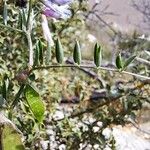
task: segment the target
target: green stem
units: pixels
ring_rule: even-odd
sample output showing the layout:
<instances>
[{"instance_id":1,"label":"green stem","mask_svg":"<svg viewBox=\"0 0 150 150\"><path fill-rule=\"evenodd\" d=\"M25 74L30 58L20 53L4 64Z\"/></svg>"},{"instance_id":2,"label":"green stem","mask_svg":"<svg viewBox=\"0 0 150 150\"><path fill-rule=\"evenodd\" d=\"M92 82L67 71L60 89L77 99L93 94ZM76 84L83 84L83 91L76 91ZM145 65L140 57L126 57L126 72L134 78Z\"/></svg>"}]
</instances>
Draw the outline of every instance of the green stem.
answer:
<instances>
[{"instance_id":1,"label":"green stem","mask_svg":"<svg viewBox=\"0 0 150 150\"><path fill-rule=\"evenodd\" d=\"M97 68L93 65L79 65L81 66L73 65L52 65L48 66L45 66L35 67L34 70L44 69L57 68L71 68L69 67L78 68L83 68L96 69L94 68L107 71L111 71L125 74L133 76L137 78L145 79L146 80L150 80L150 77L145 76L130 72L126 71L123 71L121 72L117 69L105 67L99 67Z\"/></svg>"},{"instance_id":2,"label":"green stem","mask_svg":"<svg viewBox=\"0 0 150 150\"><path fill-rule=\"evenodd\" d=\"M150 61L144 59L139 57L134 58L137 59L135 60L146 65L150 66Z\"/></svg>"},{"instance_id":3,"label":"green stem","mask_svg":"<svg viewBox=\"0 0 150 150\"><path fill-rule=\"evenodd\" d=\"M34 53L33 50L33 46L31 37L32 23L32 18L31 20L32 12L32 0L30 0L29 3L28 15L27 19L26 30L26 35L28 44L29 52L29 66L32 67L34 62L33 57Z\"/></svg>"},{"instance_id":4,"label":"green stem","mask_svg":"<svg viewBox=\"0 0 150 150\"><path fill-rule=\"evenodd\" d=\"M28 14L26 27L28 31L31 25L31 19L32 5L32 0L30 0L29 3L29 7ZM31 29L30 28L30 30L31 30Z\"/></svg>"},{"instance_id":5,"label":"green stem","mask_svg":"<svg viewBox=\"0 0 150 150\"><path fill-rule=\"evenodd\" d=\"M33 51L33 46L30 32L27 31L26 33L27 43L28 41L29 55L29 66L32 67L34 63L34 61L33 58L34 60L33 56L34 52Z\"/></svg>"}]
</instances>

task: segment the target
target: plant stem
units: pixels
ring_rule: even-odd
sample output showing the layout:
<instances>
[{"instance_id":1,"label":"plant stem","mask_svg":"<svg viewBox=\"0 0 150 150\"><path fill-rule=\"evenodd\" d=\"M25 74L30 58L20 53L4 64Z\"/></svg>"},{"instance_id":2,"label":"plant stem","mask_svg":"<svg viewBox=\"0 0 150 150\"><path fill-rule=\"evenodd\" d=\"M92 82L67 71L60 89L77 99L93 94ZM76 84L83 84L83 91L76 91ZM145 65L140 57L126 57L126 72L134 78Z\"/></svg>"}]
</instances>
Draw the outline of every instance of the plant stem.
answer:
<instances>
[{"instance_id":1,"label":"plant stem","mask_svg":"<svg viewBox=\"0 0 150 150\"><path fill-rule=\"evenodd\" d=\"M29 53L29 66L32 67L34 62L33 57L33 52L34 54L33 49L33 48L31 36L30 32L27 31L26 33L27 43L28 41Z\"/></svg>"},{"instance_id":2,"label":"plant stem","mask_svg":"<svg viewBox=\"0 0 150 150\"><path fill-rule=\"evenodd\" d=\"M124 71L120 72L118 69L105 67L99 67L97 68L93 65L79 65L81 66L75 65L51 65L49 66L44 66L36 67L32 70L44 69L57 68L71 68L69 67L78 68L83 68L98 69L108 71L118 72L121 73L133 76L137 78L139 78L143 79L150 80L150 77L145 76L130 72L126 71Z\"/></svg>"},{"instance_id":3,"label":"plant stem","mask_svg":"<svg viewBox=\"0 0 150 150\"><path fill-rule=\"evenodd\" d=\"M25 31L27 40L28 43L29 53L29 67L32 67L34 62L33 57L34 52L33 51L33 46L31 37L32 25L32 18L31 20L32 12L32 0L29 0L29 5L28 14L26 26L26 33Z\"/></svg>"},{"instance_id":4,"label":"plant stem","mask_svg":"<svg viewBox=\"0 0 150 150\"><path fill-rule=\"evenodd\" d=\"M28 14L26 27L28 31L31 26L31 19L32 5L32 0L30 0L29 3L29 7ZM31 30L31 29L30 28L30 30Z\"/></svg>"},{"instance_id":5,"label":"plant stem","mask_svg":"<svg viewBox=\"0 0 150 150\"><path fill-rule=\"evenodd\" d=\"M150 61L144 59L139 57L134 58L139 62L144 64L150 66Z\"/></svg>"}]
</instances>

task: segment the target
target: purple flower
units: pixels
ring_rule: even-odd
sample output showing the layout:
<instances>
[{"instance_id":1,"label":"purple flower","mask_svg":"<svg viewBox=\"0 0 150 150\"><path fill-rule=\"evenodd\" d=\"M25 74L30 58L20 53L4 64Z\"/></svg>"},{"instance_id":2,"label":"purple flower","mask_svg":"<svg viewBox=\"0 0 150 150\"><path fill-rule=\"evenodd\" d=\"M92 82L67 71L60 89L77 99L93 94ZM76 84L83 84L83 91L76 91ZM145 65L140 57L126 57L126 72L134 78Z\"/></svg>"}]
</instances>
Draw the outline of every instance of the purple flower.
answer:
<instances>
[{"instance_id":1,"label":"purple flower","mask_svg":"<svg viewBox=\"0 0 150 150\"><path fill-rule=\"evenodd\" d=\"M71 16L71 11L69 9L69 5L67 4L71 3L72 0L44 0L44 3L46 7L44 9L43 14L49 17L56 18L56 19L67 18Z\"/></svg>"},{"instance_id":2,"label":"purple flower","mask_svg":"<svg viewBox=\"0 0 150 150\"><path fill-rule=\"evenodd\" d=\"M49 28L47 19L45 15L42 15L42 24L43 34L45 39L49 44L51 46L55 45L54 44L52 37L52 35L50 31L50 28Z\"/></svg>"}]
</instances>

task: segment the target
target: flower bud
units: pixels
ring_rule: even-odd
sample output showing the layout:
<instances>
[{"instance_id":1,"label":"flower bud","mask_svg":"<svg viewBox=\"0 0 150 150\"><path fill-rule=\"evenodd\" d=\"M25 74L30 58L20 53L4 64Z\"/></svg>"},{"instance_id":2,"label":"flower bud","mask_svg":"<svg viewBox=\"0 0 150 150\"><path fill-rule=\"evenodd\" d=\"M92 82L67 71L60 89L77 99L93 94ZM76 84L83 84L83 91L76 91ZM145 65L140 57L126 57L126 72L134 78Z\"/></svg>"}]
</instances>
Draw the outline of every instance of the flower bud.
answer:
<instances>
[{"instance_id":1,"label":"flower bud","mask_svg":"<svg viewBox=\"0 0 150 150\"><path fill-rule=\"evenodd\" d=\"M25 69L27 70L24 70L18 73L15 78L20 84L23 83L21 84L25 83L30 73L29 69Z\"/></svg>"}]
</instances>

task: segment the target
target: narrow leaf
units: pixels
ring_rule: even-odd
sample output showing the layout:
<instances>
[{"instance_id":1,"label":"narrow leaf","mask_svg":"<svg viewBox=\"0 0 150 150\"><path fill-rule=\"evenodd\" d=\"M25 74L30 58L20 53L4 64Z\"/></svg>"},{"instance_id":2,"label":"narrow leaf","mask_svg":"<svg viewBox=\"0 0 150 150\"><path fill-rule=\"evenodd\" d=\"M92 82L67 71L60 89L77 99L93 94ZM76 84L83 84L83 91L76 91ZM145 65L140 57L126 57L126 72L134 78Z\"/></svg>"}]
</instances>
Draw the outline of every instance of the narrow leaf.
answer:
<instances>
[{"instance_id":1,"label":"narrow leaf","mask_svg":"<svg viewBox=\"0 0 150 150\"><path fill-rule=\"evenodd\" d=\"M124 69L132 63L136 57L135 55L133 56L132 56L126 60L123 66Z\"/></svg>"},{"instance_id":2,"label":"narrow leaf","mask_svg":"<svg viewBox=\"0 0 150 150\"><path fill-rule=\"evenodd\" d=\"M43 101L42 101L40 96L38 92L32 87L29 85L27 85L25 91L25 95L26 99L31 111L32 111L32 112L34 116L38 121L39 122L41 122L42 121L44 116L45 108Z\"/></svg>"},{"instance_id":3,"label":"narrow leaf","mask_svg":"<svg viewBox=\"0 0 150 150\"><path fill-rule=\"evenodd\" d=\"M102 50L101 46L99 46L96 42L94 49L94 62L97 67L101 66L102 56Z\"/></svg>"},{"instance_id":4,"label":"narrow leaf","mask_svg":"<svg viewBox=\"0 0 150 150\"><path fill-rule=\"evenodd\" d=\"M43 56L43 44L40 39L38 42L39 56L39 60L40 64L43 64L44 57Z\"/></svg>"},{"instance_id":5,"label":"narrow leaf","mask_svg":"<svg viewBox=\"0 0 150 150\"><path fill-rule=\"evenodd\" d=\"M8 14L7 9L7 5L6 0L4 0L4 5L3 12L3 16L4 24L7 25L7 16Z\"/></svg>"},{"instance_id":6,"label":"narrow leaf","mask_svg":"<svg viewBox=\"0 0 150 150\"><path fill-rule=\"evenodd\" d=\"M21 11L19 11L18 22L18 28L22 30L23 28L23 20Z\"/></svg>"},{"instance_id":7,"label":"narrow leaf","mask_svg":"<svg viewBox=\"0 0 150 150\"><path fill-rule=\"evenodd\" d=\"M78 41L76 41L74 49L73 56L74 62L78 64L79 66L81 63L81 49Z\"/></svg>"},{"instance_id":8,"label":"narrow leaf","mask_svg":"<svg viewBox=\"0 0 150 150\"><path fill-rule=\"evenodd\" d=\"M38 66L39 64L39 47L37 43L35 50L34 62L34 66Z\"/></svg>"},{"instance_id":9,"label":"narrow leaf","mask_svg":"<svg viewBox=\"0 0 150 150\"><path fill-rule=\"evenodd\" d=\"M59 39L57 39L56 42L55 48L56 54L56 58L57 62L61 64L63 61L64 54L63 49L61 43Z\"/></svg>"},{"instance_id":10,"label":"narrow leaf","mask_svg":"<svg viewBox=\"0 0 150 150\"><path fill-rule=\"evenodd\" d=\"M122 69L123 67L123 61L121 55L121 54L120 52L116 58L116 65L118 69Z\"/></svg>"},{"instance_id":11,"label":"narrow leaf","mask_svg":"<svg viewBox=\"0 0 150 150\"><path fill-rule=\"evenodd\" d=\"M26 14L24 9L22 9L22 14L21 12L22 16L22 24L24 28L25 28L25 27L27 23L27 21L26 17L27 19Z\"/></svg>"}]
</instances>

